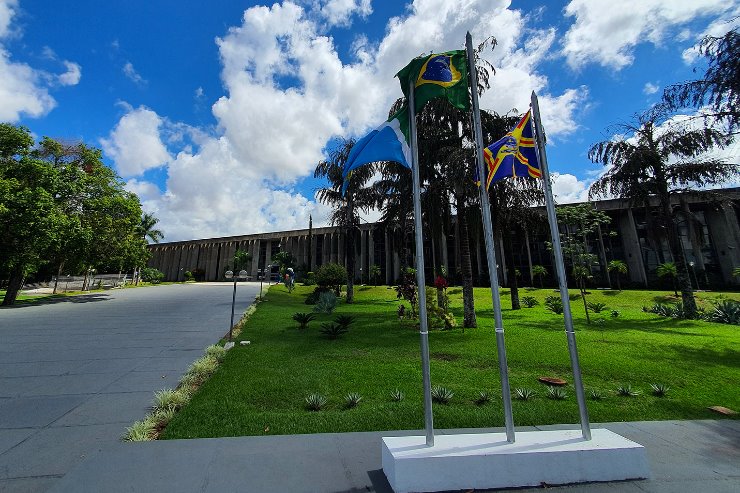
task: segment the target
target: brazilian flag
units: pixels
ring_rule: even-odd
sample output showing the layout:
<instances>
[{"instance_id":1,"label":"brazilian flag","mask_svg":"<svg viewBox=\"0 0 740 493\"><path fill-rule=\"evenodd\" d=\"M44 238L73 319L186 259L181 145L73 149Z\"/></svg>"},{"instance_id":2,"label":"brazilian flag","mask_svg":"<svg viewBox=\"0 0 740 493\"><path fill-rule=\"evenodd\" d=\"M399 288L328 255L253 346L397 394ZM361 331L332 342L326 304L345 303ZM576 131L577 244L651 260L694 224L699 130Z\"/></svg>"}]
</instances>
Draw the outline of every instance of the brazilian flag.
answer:
<instances>
[{"instance_id":1,"label":"brazilian flag","mask_svg":"<svg viewBox=\"0 0 740 493\"><path fill-rule=\"evenodd\" d=\"M469 110L470 104L468 89L468 75L465 50L458 50L442 53L432 54L414 59L409 64L396 74L399 79L403 93L408 99L410 82L414 81L415 112L420 111L426 102L434 98L446 98L454 106L462 110Z\"/></svg>"}]
</instances>

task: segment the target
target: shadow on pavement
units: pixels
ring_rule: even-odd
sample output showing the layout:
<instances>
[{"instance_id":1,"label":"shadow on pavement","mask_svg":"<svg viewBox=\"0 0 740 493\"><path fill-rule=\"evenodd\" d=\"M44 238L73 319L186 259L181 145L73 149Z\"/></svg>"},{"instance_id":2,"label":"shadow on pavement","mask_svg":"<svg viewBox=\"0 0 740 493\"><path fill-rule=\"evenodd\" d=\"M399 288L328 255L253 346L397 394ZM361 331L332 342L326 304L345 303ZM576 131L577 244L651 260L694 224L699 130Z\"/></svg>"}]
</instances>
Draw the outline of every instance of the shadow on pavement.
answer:
<instances>
[{"instance_id":1,"label":"shadow on pavement","mask_svg":"<svg viewBox=\"0 0 740 493\"><path fill-rule=\"evenodd\" d=\"M105 293L90 293L92 294L87 294L71 296L59 295L54 295L47 297L37 299L23 300L16 301L15 305L5 306L0 306L0 309L16 309L41 305L47 305L63 303L85 303L103 301L110 301L110 296Z\"/></svg>"}]
</instances>

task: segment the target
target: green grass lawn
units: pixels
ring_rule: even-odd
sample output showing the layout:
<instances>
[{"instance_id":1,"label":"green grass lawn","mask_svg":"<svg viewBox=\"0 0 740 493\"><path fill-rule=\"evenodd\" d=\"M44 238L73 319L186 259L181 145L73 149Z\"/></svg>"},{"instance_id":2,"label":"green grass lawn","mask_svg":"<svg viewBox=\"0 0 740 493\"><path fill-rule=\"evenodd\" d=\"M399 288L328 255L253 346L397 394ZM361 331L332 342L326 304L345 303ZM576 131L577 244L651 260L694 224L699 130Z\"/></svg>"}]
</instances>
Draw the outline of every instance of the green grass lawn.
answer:
<instances>
[{"instance_id":1,"label":"green grass lawn","mask_svg":"<svg viewBox=\"0 0 740 493\"><path fill-rule=\"evenodd\" d=\"M237 346L229 352L221 367L165 429L162 438L178 438L360 431L423 428L422 386L418 332L411 321L398 322L396 292L385 287L356 289L356 304L340 304L333 315L321 315L301 332L290 318L295 312L310 312L312 307L302 303L313 288L299 287L290 295L281 284L270 288L268 298L248 321L238 339L251 340L251 346ZM641 311L641 307L672 298L672 293L648 291L593 291L588 300L605 302L609 309L592 317L608 319L603 327L587 326L581 300L572 302L585 388L599 390L605 399L588 402L591 422L675 419L702 419L722 417L705 408L717 404L740 411L740 332L737 327L706 322L667 319ZM544 296L558 294L551 289L522 289L520 295L537 297L541 305L512 312L508 290L503 291L504 320L511 389L524 386L538 392L531 401L513 401L515 425L577 423L578 417L562 317L543 309ZM475 289L479 328L430 331L431 383L451 388L456 394L448 405L434 404L435 428L504 426L489 289ZM337 340L328 340L319 333L320 324L342 313L357 317L349 332ZM568 381L566 401L547 400L546 387L536 380L540 376L560 377ZM317 391L330 399L324 410L313 412L304 409L306 395ZM460 289L450 289L452 307L459 323L463 317ZM357 408L344 409L344 395L356 391L364 397ZM650 383L666 383L671 389L664 399L650 394ZM621 383L643 392L637 397L620 397L614 392ZM698 293L699 304L710 308L718 293ZM488 391L494 399L480 407L473 403L480 391ZM402 402L393 402L389 393L397 388L406 394ZM619 318L610 318L610 309L620 310ZM740 299L739 294L724 294L727 298Z\"/></svg>"}]
</instances>

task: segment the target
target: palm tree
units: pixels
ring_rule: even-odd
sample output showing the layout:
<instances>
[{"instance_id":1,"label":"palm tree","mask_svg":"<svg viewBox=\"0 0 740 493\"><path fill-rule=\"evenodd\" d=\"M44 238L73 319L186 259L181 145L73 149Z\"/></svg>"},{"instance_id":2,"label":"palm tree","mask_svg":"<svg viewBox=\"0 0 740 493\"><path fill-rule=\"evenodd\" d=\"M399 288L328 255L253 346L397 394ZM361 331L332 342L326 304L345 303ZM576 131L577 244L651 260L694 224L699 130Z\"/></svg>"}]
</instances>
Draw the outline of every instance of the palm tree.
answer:
<instances>
[{"instance_id":1,"label":"palm tree","mask_svg":"<svg viewBox=\"0 0 740 493\"><path fill-rule=\"evenodd\" d=\"M616 273L617 286L619 291L621 291L620 278L622 274L627 274L628 270L627 264L623 261L619 260L613 260L608 263L607 267L608 271Z\"/></svg>"},{"instance_id":2,"label":"palm tree","mask_svg":"<svg viewBox=\"0 0 740 493\"><path fill-rule=\"evenodd\" d=\"M544 266L540 265L533 265L532 268L532 274L534 277L538 277L540 282L540 287L542 290L543 286L543 277L547 275L548 273L547 269Z\"/></svg>"},{"instance_id":3,"label":"palm tree","mask_svg":"<svg viewBox=\"0 0 740 493\"><path fill-rule=\"evenodd\" d=\"M158 229L154 229L154 227L159 221L154 215L153 213L143 213L139 227L140 236L144 239L148 239L155 243L160 243L158 242L165 237L162 231Z\"/></svg>"},{"instance_id":4,"label":"palm tree","mask_svg":"<svg viewBox=\"0 0 740 493\"><path fill-rule=\"evenodd\" d=\"M374 264L370 266L369 271L369 275L372 280L373 278L373 282L376 287L378 284L378 279L381 273L381 271L380 266Z\"/></svg>"},{"instance_id":5,"label":"palm tree","mask_svg":"<svg viewBox=\"0 0 740 493\"><path fill-rule=\"evenodd\" d=\"M321 202L332 206L331 224L340 227L345 233L346 246L345 250L347 273L347 303L354 303L354 279L356 252L355 237L354 233L358 229L360 222L358 211L362 211L366 213L376 205L377 201L374 189L366 185L376 172L376 165L367 165L354 169L349 179L346 195L342 196L342 187L343 183L342 172L343 167L355 142L349 139L341 142L329 155L328 159L318 163L314 172L314 178L325 178L330 182L328 187L320 188L317 192L317 197Z\"/></svg>"},{"instance_id":6,"label":"palm tree","mask_svg":"<svg viewBox=\"0 0 740 493\"><path fill-rule=\"evenodd\" d=\"M678 297L676 282L678 275L678 270L676 264L673 262L666 262L659 265L656 269L656 273L660 278L669 277L671 278L674 290L674 296Z\"/></svg>"},{"instance_id":7,"label":"palm tree","mask_svg":"<svg viewBox=\"0 0 740 493\"><path fill-rule=\"evenodd\" d=\"M628 199L630 204L648 207L650 198L657 197L659 203L657 233L666 238L677 269L677 277L687 318L697 318L697 309L679 230L676 214L680 212L680 207L675 210L671 199L673 194L682 189L721 184L740 175L740 167L737 163L729 164L717 158L705 157L707 152L716 147L725 147L731 141L723 132L710 127L696 128L695 124L673 119L665 106L659 105L638 116L635 124L620 124L615 129L615 138L594 144L589 151L589 159L609 167L605 174L592 185L589 193L591 197L610 195Z\"/></svg>"}]
</instances>

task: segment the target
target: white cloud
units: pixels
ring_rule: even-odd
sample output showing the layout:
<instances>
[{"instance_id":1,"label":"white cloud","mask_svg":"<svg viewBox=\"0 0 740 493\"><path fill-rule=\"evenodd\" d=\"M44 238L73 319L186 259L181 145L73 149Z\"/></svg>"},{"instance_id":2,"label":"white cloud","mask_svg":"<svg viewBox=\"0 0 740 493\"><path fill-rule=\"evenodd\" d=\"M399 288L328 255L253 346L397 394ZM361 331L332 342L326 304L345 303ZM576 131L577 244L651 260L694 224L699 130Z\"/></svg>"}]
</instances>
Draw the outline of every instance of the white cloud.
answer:
<instances>
[{"instance_id":1,"label":"white cloud","mask_svg":"<svg viewBox=\"0 0 740 493\"><path fill-rule=\"evenodd\" d=\"M699 42L707 36L718 37L722 36L731 30L740 26L740 4L735 9L727 12L711 23L705 30L694 37ZM697 43L683 51L682 58L687 65L694 63L699 56L699 43ZM686 37L689 39L690 35Z\"/></svg>"},{"instance_id":2,"label":"white cloud","mask_svg":"<svg viewBox=\"0 0 740 493\"><path fill-rule=\"evenodd\" d=\"M356 14L364 18L372 13L371 0L326 0L321 8L321 13L330 25L337 25L346 26L351 23L351 17Z\"/></svg>"},{"instance_id":3,"label":"white cloud","mask_svg":"<svg viewBox=\"0 0 740 493\"><path fill-rule=\"evenodd\" d=\"M196 99L200 99L204 97L204 90L200 85L194 92L194 96Z\"/></svg>"},{"instance_id":4,"label":"white cloud","mask_svg":"<svg viewBox=\"0 0 740 493\"><path fill-rule=\"evenodd\" d=\"M130 79L133 82L138 85L145 85L147 82L135 69L130 61L128 61L123 65L122 71L126 77Z\"/></svg>"},{"instance_id":5,"label":"white cloud","mask_svg":"<svg viewBox=\"0 0 740 493\"><path fill-rule=\"evenodd\" d=\"M140 105L138 109L130 109L120 120L108 137L100 140L104 152L112 158L120 175L124 177L138 176L149 169L160 167L170 161L171 157L161 138L160 129L163 123L163 119L153 111Z\"/></svg>"},{"instance_id":6,"label":"white cloud","mask_svg":"<svg viewBox=\"0 0 740 493\"><path fill-rule=\"evenodd\" d=\"M646 82L643 88L643 93L647 95L651 95L657 93L660 88L659 84L654 84L650 82Z\"/></svg>"},{"instance_id":7,"label":"white cloud","mask_svg":"<svg viewBox=\"0 0 740 493\"><path fill-rule=\"evenodd\" d=\"M552 189L555 201L559 204L563 204L580 202L584 202L588 200L588 190L592 182L591 180L580 180L574 175L566 173L552 173Z\"/></svg>"},{"instance_id":8,"label":"white cloud","mask_svg":"<svg viewBox=\"0 0 740 493\"><path fill-rule=\"evenodd\" d=\"M0 0L0 38L4 38L10 35L11 31L11 21L17 9L17 0Z\"/></svg>"},{"instance_id":9,"label":"white cloud","mask_svg":"<svg viewBox=\"0 0 740 493\"><path fill-rule=\"evenodd\" d=\"M733 6L724 0L669 1L661 0L624 0L617 5L611 0L571 0L565 9L565 16L576 18L565 36L563 51L570 66L576 68L592 62L618 70L632 63L634 46L646 40L657 45L670 33L686 23L702 16L715 15L725 12Z\"/></svg>"},{"instance_id":10,"label":"white cloud","mask_svg":"<svg viewBox=\"0 0 740 493\"><path fill-rule=\"evenodd\" d=\"M67 70L65 73L59 75L58 79L61 85L70 86L78 84L81 78L81 68L79 64L65 60L64 62L63 62Z\"/></svg>"}]
</instances>

